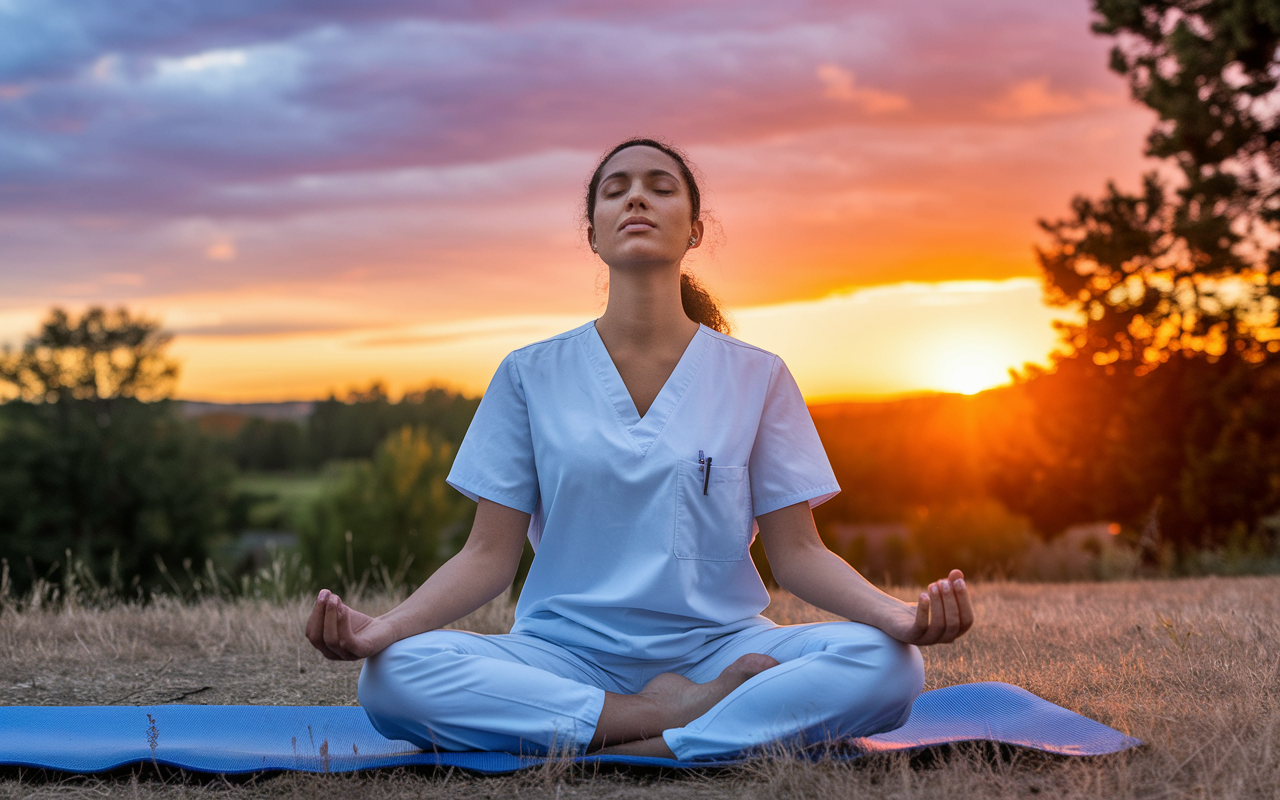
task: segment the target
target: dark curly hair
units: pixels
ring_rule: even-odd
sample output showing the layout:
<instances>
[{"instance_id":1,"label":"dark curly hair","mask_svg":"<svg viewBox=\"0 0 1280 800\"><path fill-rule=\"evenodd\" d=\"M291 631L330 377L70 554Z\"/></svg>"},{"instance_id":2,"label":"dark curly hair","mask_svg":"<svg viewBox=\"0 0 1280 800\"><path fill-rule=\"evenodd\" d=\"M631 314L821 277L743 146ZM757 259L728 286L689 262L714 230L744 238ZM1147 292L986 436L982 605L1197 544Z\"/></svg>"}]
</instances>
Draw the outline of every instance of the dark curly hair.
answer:
<instances>
[{"instance_id":1,"label":"dark curly hair","mask_svg":"<svg viewBox=\"0 0 1280 800\"><path fill-rule=\"evenodd\" d=\"M587 184L585 209L587 225L592 225L598 191L604 166L615 154L630 147L645 146L656 149L670 156L677 164L689 192L691 204L691 221L699 221L701 214L701 196L697 181L687 158L678 148L658 140L647 138L631 138L618 144L604 154L598 162ZM682 270L680 278L682 307L688 318L727 335L731 332L731 326L714 298L693 275Z\"/></svg>"}]
</instances>

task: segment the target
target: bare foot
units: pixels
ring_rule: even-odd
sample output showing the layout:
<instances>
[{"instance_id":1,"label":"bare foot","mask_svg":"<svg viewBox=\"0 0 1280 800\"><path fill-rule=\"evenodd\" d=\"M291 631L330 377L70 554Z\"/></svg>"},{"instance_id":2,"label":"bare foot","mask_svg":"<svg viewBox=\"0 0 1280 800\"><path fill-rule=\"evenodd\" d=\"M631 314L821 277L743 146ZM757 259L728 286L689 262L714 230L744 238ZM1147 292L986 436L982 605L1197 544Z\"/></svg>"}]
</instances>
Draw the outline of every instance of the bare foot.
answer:
<instances>
[{"instance_id":1,"label":"bare foot","mask_svg":"<svg viewBox=\"0 0 1280 800\"><path fill-rule=\"evenodd\" d=\"M718 677L701 685L675 673L664 673L654 677L637 695L606 695L606 704L592 744L595 753L642 755L675 758L661 737L662 730L684 726L701 716L748 679L780 663L771 657L761 654L746 654L724 669Z\"/></svg>"},{"instance_id":2,"label":"bare foot","mask_svg":"<svg viewBox=\"0 0 1280 800\"><path fill-rule=\"evenodd\" d=\"M663 673L652 679L638 695L650 698L667 711L668 727L682 727L701 716L748 679L765 670L778 665L777 661L771 657L760 654L746 654L724 669L718 677L706 683L699 684L675 673Z\"/></svg>"},{"instance_id":3,"label":"bare foot","mask_svg":"<svg viewBox=\"0 0 1280 800\"><path fill-rule=\"evenodd\" d=\"M706 683L699 684L674 673L664 673L655 677L636 695L607 693L595 733L589 747L589 752L608 746L617 746L642 740L660 739L660 734L666 729L684 726L705 713L749 678L778 664L777 660L762 654L746 654L724 669L718 677Z\"/></svg>"}]
</instances>

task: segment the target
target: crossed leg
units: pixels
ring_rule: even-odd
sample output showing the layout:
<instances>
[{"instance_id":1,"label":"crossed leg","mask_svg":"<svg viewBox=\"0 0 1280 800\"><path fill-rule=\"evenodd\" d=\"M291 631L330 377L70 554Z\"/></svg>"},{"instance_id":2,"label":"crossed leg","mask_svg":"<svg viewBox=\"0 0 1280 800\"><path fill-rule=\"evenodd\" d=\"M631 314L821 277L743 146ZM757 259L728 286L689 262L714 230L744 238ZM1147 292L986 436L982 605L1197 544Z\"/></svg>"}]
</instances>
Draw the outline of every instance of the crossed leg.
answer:
<instances>
[{"instance_id":1,"label":"crossed leg","mask_svg":"<svg viewBox=\"0 0 1280 800\"><path fill-rule=\"evenodd\" d=\"M592 751L603 754L620 754L675 758L662 736L663 731L685 726L703 715L749 679L779 663L767 655L751 653L740 657L721 670L715 678L700 684L676 673L663 673L655 677L638 693L632 695L607 693L591 746Z\"/></svg>"},{"instance_id":2,"label":"crossed leg","mask_svg":"<svg viewBox=\"0 0 1280 800\"><path fill-rule=\"evenodd\" d=\"M776 741L802 746L833 738L859 737L900 727L908 718L913 701L924 686L923 662L917 647L899 642L873 626L850 622L831 622L802 625L753 628L725 637L726 641L683 673L694 682L705 680L745 653L759 653L780 662L745 681L707 712L683 727L666 729L661 737L674 756L686 760L726 756Z\"/></svg>"},{"instance_id":3,"label":"crossed leg","mask_svg":"<svg viewBox=\"0 0 1280 800\"><path fill-rule=\"evenodd\" d=\"M386 737L411 741L425 749L506 751L542 754L559 750L622 753L695 759L730 755L777 739L807 743L829 736L862 736L903 725L924 678L918 649L897 642L876 629L854 623L818 623L813 625L757 627L723 637L694 653L682 669L655 677L639 690L572 651L533 637L514 635L485 636L457 631L435 631L398 642L367 661L360 675L359 697L374 727Z\"/></svg>"},{"instance_id":4,"label":"crossed leg","mask_svg":"<svg viewBox=\"0 0 1280 800\"><path fill-rule=\"evenodd\" d=\"M700 683L670 672L654 678L640 690L572 651L535 637L511 634L486 636L467 632L440 630L402 640L367 660L360 674L359 699L375 729L389 738L406 740L426 749L503 751L533 753L594 751L607 744L645 743L668 757L661 732L694 721L753 675L777 663L771 658L754 654L735 659L710 680Z\"/></svg>"}]
</instances>

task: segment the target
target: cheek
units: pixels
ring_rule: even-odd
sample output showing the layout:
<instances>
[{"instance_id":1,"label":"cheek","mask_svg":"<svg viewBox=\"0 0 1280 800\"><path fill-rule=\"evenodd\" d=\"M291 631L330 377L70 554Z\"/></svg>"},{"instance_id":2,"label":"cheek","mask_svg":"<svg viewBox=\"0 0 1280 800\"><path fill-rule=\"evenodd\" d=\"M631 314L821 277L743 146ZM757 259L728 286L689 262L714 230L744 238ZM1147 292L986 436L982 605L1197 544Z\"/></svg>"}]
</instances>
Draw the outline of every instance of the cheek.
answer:
<instances>
[{"instance_id":1,"label":"cheek","mask_svg":"<svg viewBox=\"0 0 1280 800\"><path fill-rule=\"evenodd\" d=\"M664 225L670 230L679 232L686 237L694 226L690 216L690 210L687 203L673 203L663 214Z\"/></svg>"},{"instance_id":2,"label":"cheek","mask_svg":"<svg viewBox=\"0 0 1280 800\"><path fill-rule=\"evenodd\" d=\"M589 223L597 233L597 235L604 233L610 227L608 221L610 218L611 213L616 213L616 209L612 209L608 200L598 199L595 204L594 210L589 219Z\"/></svg>"}]
</instances>

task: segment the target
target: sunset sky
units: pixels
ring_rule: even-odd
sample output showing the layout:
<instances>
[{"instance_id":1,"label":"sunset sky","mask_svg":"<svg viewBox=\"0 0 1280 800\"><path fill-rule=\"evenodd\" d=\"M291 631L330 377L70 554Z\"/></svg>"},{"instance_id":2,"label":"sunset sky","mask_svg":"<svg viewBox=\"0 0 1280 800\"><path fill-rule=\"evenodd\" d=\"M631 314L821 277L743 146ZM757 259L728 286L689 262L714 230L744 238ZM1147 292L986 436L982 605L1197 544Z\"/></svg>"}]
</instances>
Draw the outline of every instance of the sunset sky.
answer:
<instances>
[{"instance_id":1,"label":"sunset sky","mask_svg":"<svg viewBox=\"0 0 1280 800\"><path fill-rule=\"evenodd\" d=\"M1038 218L1061 217L1074 193L1096 194L1109 178L1131 188L1148 165L1140 155L1152 115L1129 100L1123 80L1106 69L1109 41L1091 34L1086 0L931 0L925 3L877 2L447 2L0 0L0 342L19 344L53 305L121 304L164 320L184 367L178 396L206 400L309 399L381 379L395 392L436 382L479 393L506 351L586 322L604 310L603 268L586 247L579 218L582 186L600 152L630 134L659 135L687 149L702 172L714 235L689 263L730 309L738 337L783 355L809 400L885 396L925 390L972 391L1004 381L1007 367L1044 359L1054 344L1053 311L1042 306L1034 254Z\"/></svg>"}]
</instances>

